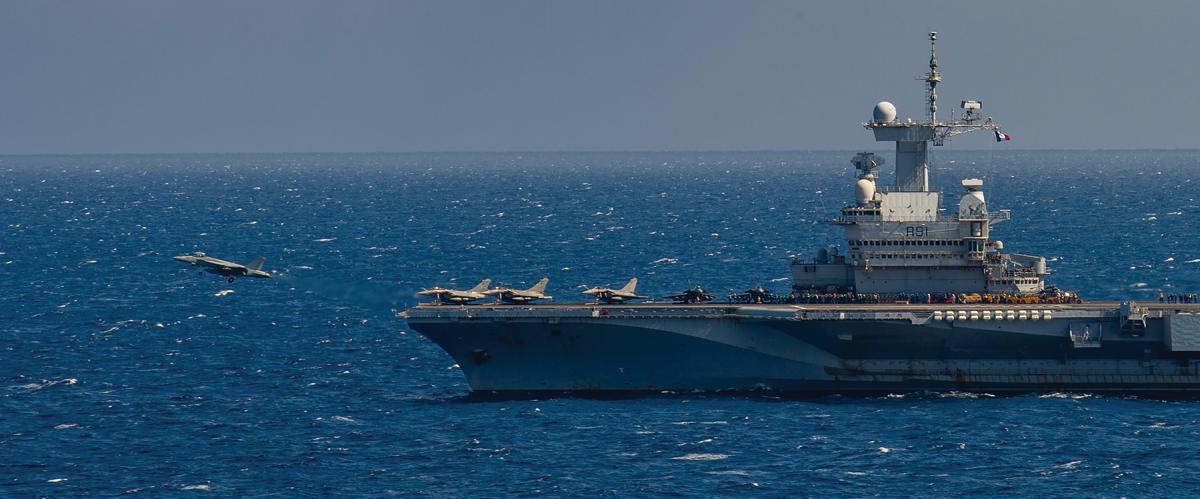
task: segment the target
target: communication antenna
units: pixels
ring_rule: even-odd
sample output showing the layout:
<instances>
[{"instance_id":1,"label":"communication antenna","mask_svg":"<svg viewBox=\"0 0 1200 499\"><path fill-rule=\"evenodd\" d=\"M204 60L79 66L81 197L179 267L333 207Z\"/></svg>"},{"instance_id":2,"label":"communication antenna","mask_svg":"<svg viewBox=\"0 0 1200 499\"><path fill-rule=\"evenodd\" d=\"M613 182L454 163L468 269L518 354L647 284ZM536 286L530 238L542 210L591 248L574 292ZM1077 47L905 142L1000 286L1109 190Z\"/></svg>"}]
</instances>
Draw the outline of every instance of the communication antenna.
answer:
<instances>
[{"instance_id":1,"label":"communication antenna","mask_svg":"<svg viewBox=\"0 0 1200 499\"><path fill-rule=\"evenodd\" d=\"M930 71L918 79L925 81L927 85L928 119L931 125L936 125L937 121L937 99L936 86L942 81L941 75L938 71L938 64L936 54L936 48L937 32L930 32L929 37L931 44Z\"/></svg>"},{"instance_id":2,"label":"communication antenna","mask_svg":"<svg viewBox=\"0 0 1200 499\"><path fill-rule=\"evenodd\" d=\"M877 103L872 114L872 120L862 125L874 133L876 142L894 142L896 147L896 176L894 189L905 192L929 192L929 169L933 159L929 145L942 146L949 138L976 131L991 131L997 134L998 141L1002 136L1000 126L982 113L982 100L962 100L962 117L956 118L952 112L948 121L938 121L937 88L942 81L936 50L937 32L929 32L930 48L929 72L916 79L925 83L927 103L926 120L918 121L897 119L895 105L885 101Z\"/></svg>"}]
</instances>

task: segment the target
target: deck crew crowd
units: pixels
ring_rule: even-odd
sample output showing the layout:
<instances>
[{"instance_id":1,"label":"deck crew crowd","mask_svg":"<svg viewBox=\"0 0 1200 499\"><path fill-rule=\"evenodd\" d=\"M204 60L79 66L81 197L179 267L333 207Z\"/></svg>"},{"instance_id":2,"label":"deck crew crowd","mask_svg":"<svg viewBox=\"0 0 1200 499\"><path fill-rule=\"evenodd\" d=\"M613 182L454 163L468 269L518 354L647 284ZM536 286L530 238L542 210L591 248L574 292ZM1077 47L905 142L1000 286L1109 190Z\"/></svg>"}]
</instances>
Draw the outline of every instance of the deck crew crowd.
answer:
<instances>
[{"instance_id":1,"label":"deck crew crowd","mask_svg":"<svg viewBox=\"0 0 1200 499\"><path fill-rule=\"evenodd\" d=\"M751 303L806 304L870 304L893 303L920 304L1068 304L1083 303L1076 293L1048 290L1039 295L989 294L968 294L904 293L892 294L870 293L797 291L784 295L746 293L729 295L729 303ZM1193 300L1197 295L1191 295Z\"/></svg>"},{"instance_id":2,"label":"deck crew crowd","mask_svg":"<svg viewBox=\"0 0 1200 499\"><path fill-rule=\"evenodd\" d=\"M1198 293L1176 293L1166 294L1160 291L1158 299L1159 303L1198 303Z\"/></svg>"}]
</instances>

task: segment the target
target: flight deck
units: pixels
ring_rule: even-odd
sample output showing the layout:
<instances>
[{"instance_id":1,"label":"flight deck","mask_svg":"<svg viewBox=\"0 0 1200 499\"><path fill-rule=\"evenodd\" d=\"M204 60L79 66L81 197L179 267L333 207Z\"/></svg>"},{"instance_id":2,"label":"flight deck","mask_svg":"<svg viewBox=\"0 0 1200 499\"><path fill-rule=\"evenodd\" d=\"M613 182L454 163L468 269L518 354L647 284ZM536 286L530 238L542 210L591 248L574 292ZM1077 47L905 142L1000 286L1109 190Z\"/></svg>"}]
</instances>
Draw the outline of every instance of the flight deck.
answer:
<instances>
[{"instance_id":1,"label":"flight deck","mask_svg":"<svg viewBox=\"0 0 1200 499\"><path fill-rule=\"evenodd\" d=\"M1007 310L1116 310L1126 303L1131 303L1150 311L1184 311L1200 313L1200 303L1119 302L1115 301L1093 301L1084 303L1062 304L996 304L972 303L938 304L874 303L786 304L758 304L715 302L694 304L659 302L639 302L612 304L587 302L575 303L540 303L520 304L498 303L470 304L444 304L422 303L409 310L470 311L495 310L551 310L596 309L709 309L717 308L730 309L797 310L848 311L914 311L1002 309Z\"/></svg>"}]
</instances>

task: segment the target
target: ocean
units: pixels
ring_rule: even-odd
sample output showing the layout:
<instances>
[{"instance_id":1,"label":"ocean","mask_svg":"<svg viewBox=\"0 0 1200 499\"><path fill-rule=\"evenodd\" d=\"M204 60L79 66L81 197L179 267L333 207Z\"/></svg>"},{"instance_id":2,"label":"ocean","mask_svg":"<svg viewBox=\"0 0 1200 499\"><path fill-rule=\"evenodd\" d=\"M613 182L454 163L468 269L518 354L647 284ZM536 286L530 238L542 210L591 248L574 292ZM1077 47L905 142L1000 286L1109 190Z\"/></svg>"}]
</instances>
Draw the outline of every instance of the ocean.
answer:
<instances>
[{"instance_id":1,"label":"ocean","mask_svg":"<svg viewBox=\"0 0 1200 499\"><path fill-rule=\"evenodd\" d=\"M395 316L423 286L469 287L482 278L522 288L547 275L557 301L580 301L586 285L618 285L637 275L640 291L663 295L698 283L720 295L755 285L786 292L791 256L808 257L839 238L839 228L824 222L853 196L852 152L762 152L0 156L0 497L210 494L225 496L409 495L446 497L531 495L822 496L1190 496L1200 489L1200 401L1056 393L1003 396L957 393L896 394L880 397L793 397L772 393L727 395L668 393L602 398L501 399L473 397L453 360ZM1000 147L986 151L937 151L931 177L954 200L962 178L982 178L991 209L1012 209L1012 219L992 229L1008 251L1049 257L1051 283L1089 299L1156 300L1159 293L1200 292L1200 207L1195 188L1200 166L1199 151L1013 151ZM171 260L171 256L196 251L244 263L262 254L275 278L226 281Z\"/></svg>"}]
</instances>

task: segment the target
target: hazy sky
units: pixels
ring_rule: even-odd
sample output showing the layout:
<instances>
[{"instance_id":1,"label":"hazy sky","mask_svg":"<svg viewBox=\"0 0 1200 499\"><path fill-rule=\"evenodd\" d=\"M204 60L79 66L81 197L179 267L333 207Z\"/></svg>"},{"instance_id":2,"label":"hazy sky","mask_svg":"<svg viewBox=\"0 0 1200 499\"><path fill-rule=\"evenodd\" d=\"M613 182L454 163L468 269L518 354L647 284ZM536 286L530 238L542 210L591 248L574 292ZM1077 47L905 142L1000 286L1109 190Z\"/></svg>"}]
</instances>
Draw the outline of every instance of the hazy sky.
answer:
<instances>
[{"instance_id":1,"label":"hazy sky","mask_svg":"<svg viewBox=\"0 0 1200 499\"><path fill-rule=\"evenodd\" d=\"M877 100L892 100L903 116L921 117L922 85L913 79L927 69L927 30L940 31L941 109L973 97L1014 136L1011 148L1195 148L1200 107L1200 37L1196 36L1199 2L995 1L796 2L772 1L240 1L0 1L0 153L177 152L852 149L873 147L870 135L859 127ZM988 136L955 139L958 148L986 148Z\"/></svg>"}]
</instances>

